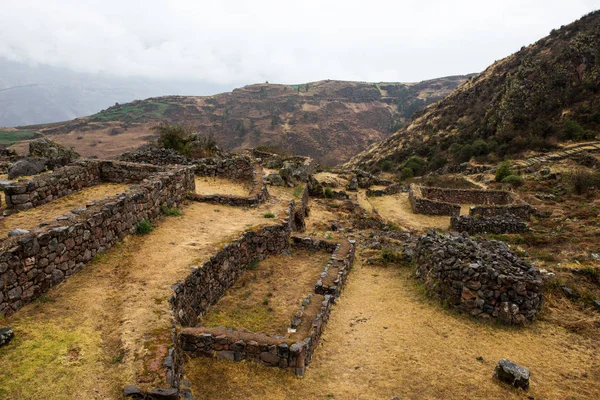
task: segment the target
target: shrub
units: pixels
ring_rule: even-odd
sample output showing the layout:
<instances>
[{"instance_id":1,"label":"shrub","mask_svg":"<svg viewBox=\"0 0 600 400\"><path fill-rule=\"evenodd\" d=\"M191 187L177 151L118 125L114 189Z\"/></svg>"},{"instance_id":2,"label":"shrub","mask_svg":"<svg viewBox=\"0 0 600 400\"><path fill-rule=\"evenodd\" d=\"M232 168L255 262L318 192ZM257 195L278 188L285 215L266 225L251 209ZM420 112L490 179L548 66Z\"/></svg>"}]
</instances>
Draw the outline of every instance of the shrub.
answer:
<instances>
[{"instance_id":1,"label":"shrub","mask_svg":"<svg viewBox=\"0 0 600 400\"><path fill-rule=\"evenodd\" d=\"M392 170L393 166L393 162L390 160L386 160L382 162L381 167L382 171L386 172L390 172Z\"/></svg>"},{"instance_id":2,"label":"shrub","mask_svg":"<svg viewBox=\"0 0 600 400\"><path fill-rule=\"evenodd\" d=\"M247 269L250 270L256 270L258 267L258 263L259 263L258 259L254 259L248 264Z\"/></svg>"},{"instance_id":3,"label":"shrub","mask_svg":"<svg viewBox=\"0 0 600 400\"><path fill-rule=\"evenodd\" d=\"M404 180L414 177L414 173L412 169L407 167L404 168L403 167L399 174L399 180L403 181Z\"/></svg>"},{"instance_id":4,"label":"shrub","mask_svg":"<svg viewBox=\"0 0 600 400\"><path fill-rule=\"evenodd\" d=\"M163 215L168 216L181 216L182 214L181 210L175 207L169 208L168 206L164 205L161 206L161 211Z\"/></svg>"},{"instance_id":5,"label":"shrub","mask_svg":"<svg viewBox=\"0 0 600 400\"><path fill-rule=\"evenodd\" d=\"M324 194L325 198L333 198L334 196L333 191L330 187L326 187L324 190Z\"/></svg>"},{"instance_id":6,"label":"shrub","mask_svg":"<svg viewBox=\"0 0 600 400\"><path fill-rule=\"evenodd\" d=\"M272 212L268 212L264 214L263 217L266 218L275 218L275 216Z\"/></svg>"},{"instance_id":7,"label":"shrub","mask_svg":"<svg viewBox=\"0 0 600 400\"><path fill-rule=\"evenodd\" d=\"M172 149L184 155L189 155L189 149L186 142L186 138L191 133L188 128L187 128L181 124L173 124L161 123L151 129L159 133L158 144L162 147L168 149Z\"/></svg>"},{"instance_id":8,"label":"shrub","mask_svg":"<svg viewBox=\"0 0 600 400\"><path fill-rule=\"evenodd\" d=\"M600 172L588 172L584 170L576 170L566 174L565 178L569 186L571 191L576 194L581 195L588 193L594 186L596 188L600 187Z\"/></svg>"},{"instance_id":9,"label":"shrub","mask_svg":"<svg viewBox=\"0 0 600 400\"><path fill-rule=\"evenodd\" d=\"M136 233L141 235L148 234L153 231L155 227L148 219L144 219L137 224L136 229Z\"/></svg>"},{"instance_id":10,"label":"shrub","mask_svg":"<svg viewBox=\"0 0 600 400\"><path fill-rule=\"evenodd\" d=\"M500 182L505 178L513 174L510 164L508 161L502 162L496 171L495 180L498 182Z\"/></svg>"},{"instance_id":11,"label":"shrub","mask_svg":"<svg viewBox=\"0 0 600 400\"><path fill-rule=\"evenodd\" d=\"M504 178L503 178L501 182L504 183L509 184L514 187L518 187L522 186L524 182L523 178L517 175L510 175Z\"/></svg>"},{"instance_id":12,"label":"shrub","mask_svg":"<svg viewBox=\"0 0 600 400\"><path fill-rule=\"evenodd\" d=\"M563 124L563 131L562 133L563 139L570 140L580 140L585 137L585 132L583 128L579 124L579 123L573 120L566 118Z\"/></svg>"},{"instance_id":13,"label":"shrub","mask_svg":"<svg viewBox=\"0 0 600 400\"><path fill-rule=\"evenodd\" d=\"M424 159L420 157L416 156L411 156L403 165L403 169L405 168L409 168L413 171L413 176L416 175L421 175L425 172L426 168L426 163Z\"/></svg>"}]
</instances>

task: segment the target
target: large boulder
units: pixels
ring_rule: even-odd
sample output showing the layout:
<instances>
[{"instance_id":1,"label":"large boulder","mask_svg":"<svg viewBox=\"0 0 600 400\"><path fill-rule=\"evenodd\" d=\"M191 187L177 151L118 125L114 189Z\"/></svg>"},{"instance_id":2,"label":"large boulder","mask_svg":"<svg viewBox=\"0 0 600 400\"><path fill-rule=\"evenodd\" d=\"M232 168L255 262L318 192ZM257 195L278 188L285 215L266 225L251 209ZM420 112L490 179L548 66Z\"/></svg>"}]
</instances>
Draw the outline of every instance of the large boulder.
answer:
<instances>
[{"instance_id":1,"label":"large boulder","mask_svg":"<svg viewBox=\"0 0 600 400\"><path fill-rule=\"evenodd\" d=\"M14 332L9 328L0 328L0 347L2 347L6 345L12 340L14 336Z\"/></svg>"},{"instance_id":2,"label":"large boulder","mask_svg":"<svg viewBox=\"0 0 600 400\"><path fill-rule=\"evenodd\" d=\"M55 169L68 164L75 159L80 157L78 153L59 144L54 142L47 138L39 138L41 139L36 139L29 142L29 152L30 156L48 159L47 166L50 169Z\"/></svg>"},{"instance_id":3,"label":"large boulder","mask_svg":"<svg viewBox=\"0 0 600 400\"><path fill-rule=\"evenodd\" d=\"M46 170L46 167L48 163L48 159L44 158L27 157L17 161L10 166L8 170L8 175L9 179L15 179L22 176L29 176L38 174Z\"/></svg>"},{"instance_id":4,"label":"large boulder","mask_svg":"<svg viewBox=\"0 0 600 400\"><path fill-rule=\"evenodd\" d=\"M530 370L506 359L502 358L498 363L494 371L493 377L501 381L517 388L528 389L529 387Z\"/></svg>"}]
</instances>

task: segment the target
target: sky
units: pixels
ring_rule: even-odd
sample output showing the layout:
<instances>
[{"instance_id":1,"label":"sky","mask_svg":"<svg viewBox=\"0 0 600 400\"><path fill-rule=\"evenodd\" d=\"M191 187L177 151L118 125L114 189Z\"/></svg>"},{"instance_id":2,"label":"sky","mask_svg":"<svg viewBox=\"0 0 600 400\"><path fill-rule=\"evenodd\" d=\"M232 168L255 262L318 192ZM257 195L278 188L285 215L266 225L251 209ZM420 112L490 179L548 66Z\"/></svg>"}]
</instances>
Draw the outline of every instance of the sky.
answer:
<instances>
[{"instance_id":1,"label":"sky","mask_svg":"<svg viewBox=\"0 0 600 400\"><path fill-rule=\"evenodd\" d=\"M11 60L67 68L78 72L158 79L198 80L227 85L242 85L266 81L291 84L327 79L367 81L418 81L443 76L480 72L488 65L547 35L551 29L560 27L600 7L600 0L471 0L451 1L433 0L357 1L351 0L253 1L203 0L41 0L0 0L0 56Z\"/></svg>"}]
</instances>

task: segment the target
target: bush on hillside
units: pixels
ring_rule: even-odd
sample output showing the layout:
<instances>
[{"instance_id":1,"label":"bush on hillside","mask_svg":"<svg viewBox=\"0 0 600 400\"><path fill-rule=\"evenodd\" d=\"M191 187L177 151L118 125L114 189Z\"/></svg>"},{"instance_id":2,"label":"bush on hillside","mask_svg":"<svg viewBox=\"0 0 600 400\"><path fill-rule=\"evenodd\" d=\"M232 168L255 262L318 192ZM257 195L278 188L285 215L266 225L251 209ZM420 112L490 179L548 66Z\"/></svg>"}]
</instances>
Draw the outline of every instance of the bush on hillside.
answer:
<instances>
[{"instance_id":1,"label":"bush on hillside","mask_svg":"<svg viewBox=\"0 0 600 400\"><path fill-rule=\"evenodd\" d=\"M504 178L503 178L501 182L507 184L509 184L513 187L518 187L522 186L524 182L523 178L517 175L510 175Z\"/></svg>"},{"instance_id":2,"label":"bush on hillside","mask_svg":"<svg viewBox=\"0 0 600 400\"><path fill-rule=\"evenodd\" d=\"M509 162L507 161L501 163L500 166L499 166L496 171L495 180L498 182L502 182L504 178L509 177L507 176L513 175L512 169Z\"/></svg>"}]
</instances>

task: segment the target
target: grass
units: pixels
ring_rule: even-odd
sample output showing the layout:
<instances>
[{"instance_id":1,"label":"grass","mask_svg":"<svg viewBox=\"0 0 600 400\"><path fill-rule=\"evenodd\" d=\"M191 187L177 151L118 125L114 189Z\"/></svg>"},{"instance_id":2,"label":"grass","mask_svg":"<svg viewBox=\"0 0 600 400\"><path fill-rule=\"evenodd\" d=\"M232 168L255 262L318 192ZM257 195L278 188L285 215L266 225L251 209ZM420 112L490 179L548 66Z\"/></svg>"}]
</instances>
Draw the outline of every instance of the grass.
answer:
<instances>
[{"instance_id":1,"label":"grass","mask_svg":"<svg viewBox=\"0 0 600 400\"><path fill-rule=\"evenodd\" d=\"M161 206L161 211L163 215L168 216L181 216L183 215L182 211L175 207L169 208L168 206L164 205Z\"/></svg>"},{"instance_id":2,"label":"grass","mask_svg":"<svg viewBox=\"0 0 600 400\"><path fill-rule=\"evenodd\" d=\"M32 131L0 131L0 145L4 145L9 146L17 142L25 140L31 139L42 136L36 132Z\"/></svg>"},{"instance_id":3,"label":"grass","mask_svg":"<svg viewBox=\"0 0 600 400\"><path fill-rule=\"evenodd\" d=\"M271 212L266 212L268 213L264 213L263 216L265 218L275 218L275 214L274 214Z\"/></svg>"},{"instance_id":4,"label":"grass","mask_svg":"<svg viewBox=\"0 0 600 400\"><path fill-rule=\"evenodd\" d=\"M324 194L325 198L333 198L334 196L333 190L329 187L326 187L324 190Z\"/></svg>"},{"instance_id":5,"label":"grass","mask_svg":"<svg viewBox=\"0 0 600 400\"><path fill-rule=\"evenodd\" d=\"M383 249L380 253L380 257L385 263L396 264L401 264L405 262L405 258L402 252L400 251L395 250L391 249Z\"/></svg>"},{"instance_id":6,"label":"grass","mask_svg":"<svg viewBox=\"0 0 600 400\"><path fill-rule=\"evenodd\" d=\"M136 233L142 235L148 234L152 232L155 228L155 226L152 222L147 219L144 219L137 224L136 229Z\"/></svg>"},{"instance_id":7,"label":"grass","mask_svg":"<svg viewBox=\"0 0 600 400\"><path fill-rule=\"evenodd\" d=\"M296 250L289 256L283 255L273 256L259 262L255 261L250 264L242 276L219 302L211 308L201 321L205 326L212 327L224 326L230 328L243 328L255 332L265 332L271 334L287 335L287 330L292 316L300 307L302 299L309 293L313 291L314 285L330 257L330 253L322 252L312 253L308 251Z\"/></svg>"},{"instance_id":8,"label":"grass","mask_svg":"<svg viewBox=\"0 0 600 400\"><path fill-rule=\"evenodd\" d=\"M157 119L163 117L170 104L166 103L148 101L150 102L142 102L130 103L114 106L91 116L90 120L94 122L124 121L125 122L144 122L151 119Z\"/></svg>"},{"instance_id":9,"label":"grass","mask_svg":"<svg viewBox=\"0 0 600 400\"><path fill-rule=\"evenodd\" d=\"M299 199L302 193L304 188L302 186L298 186L294 189L293 194L294 198Z\"/></svg>"}]
</instances>

